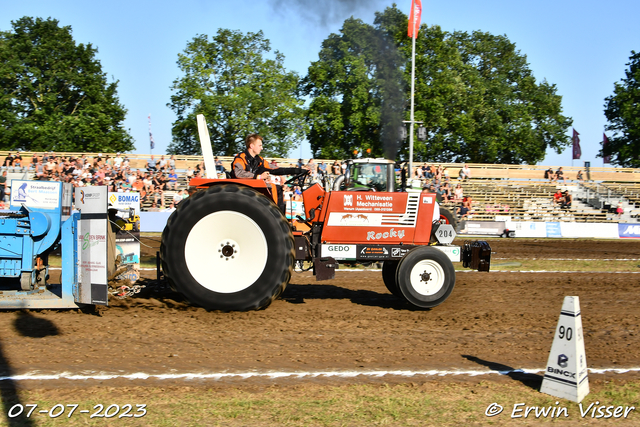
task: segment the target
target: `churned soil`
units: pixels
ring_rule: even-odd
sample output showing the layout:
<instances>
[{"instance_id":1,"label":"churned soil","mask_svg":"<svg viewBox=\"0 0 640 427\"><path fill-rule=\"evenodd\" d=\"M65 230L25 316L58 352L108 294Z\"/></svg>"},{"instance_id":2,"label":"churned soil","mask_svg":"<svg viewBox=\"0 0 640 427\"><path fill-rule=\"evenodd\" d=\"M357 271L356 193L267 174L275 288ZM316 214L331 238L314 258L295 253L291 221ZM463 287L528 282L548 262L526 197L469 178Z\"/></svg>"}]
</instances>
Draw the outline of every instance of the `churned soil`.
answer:
<instances>
[{"instance_id":1,"label":"churned soil","mask_svg":"<svg viewBox=\"0 0 640 427\"><path fill-rule=\"evenodd\" d=\"M126 374L140 372L149 374L235 372L367 370L483 370L544 369L564 297L572 294L580 297L587 360L589 368L634 368L640 366L640 344L639 273L576 273L458 272L455 289L447 301L432 310L417 310L390 294L384 286L380 271L359 271L339 270L333 280L318 283L310 272L294 273L291 283L281 297L265 310L236 313L210 312L191 305L178 294L152 280L156 272L147 270L141 283L147 285L140 294L125 300L111 299L109 308L76 310L8 310L0 312L0 376L38 372L43 374L65 372L81 374L103 373ZM599 259L603 264L619 259L640 260L640 240L602 240L490 239L495 259L548 259L551 266L556 259ZM145 238L143 252L155 254L158 239Z\"/></svg>"}]
</instances>

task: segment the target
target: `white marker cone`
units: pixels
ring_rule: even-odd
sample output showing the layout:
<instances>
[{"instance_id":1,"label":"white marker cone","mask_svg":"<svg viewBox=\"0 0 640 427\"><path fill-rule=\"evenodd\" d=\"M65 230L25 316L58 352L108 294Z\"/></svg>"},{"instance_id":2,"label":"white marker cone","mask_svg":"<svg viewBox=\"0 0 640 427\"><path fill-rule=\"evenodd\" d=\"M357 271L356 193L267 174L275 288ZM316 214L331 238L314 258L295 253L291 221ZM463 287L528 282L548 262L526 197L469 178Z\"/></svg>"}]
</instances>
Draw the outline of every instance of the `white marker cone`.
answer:
<instances>
[{"instance_id":1,"label":"white marker cone","mask_svg":"<svg viewBox=\"0 0 640 427\"><path fill-rule=\"evenodd\" d=\"M589 392L586 358L579 300L578 296L566 296L562 308L551 349L540 392L567 399L579 403Z\"/></svg>"}]
</instances>

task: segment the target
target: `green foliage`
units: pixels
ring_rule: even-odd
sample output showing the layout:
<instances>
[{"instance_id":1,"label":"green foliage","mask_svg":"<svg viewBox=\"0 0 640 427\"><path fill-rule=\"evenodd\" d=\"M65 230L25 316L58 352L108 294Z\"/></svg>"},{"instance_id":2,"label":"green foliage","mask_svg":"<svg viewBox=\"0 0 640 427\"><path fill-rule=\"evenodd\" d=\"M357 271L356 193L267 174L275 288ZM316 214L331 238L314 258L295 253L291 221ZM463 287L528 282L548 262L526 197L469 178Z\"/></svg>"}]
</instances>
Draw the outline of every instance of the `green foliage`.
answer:
<instances>
[{"instance_id":1,"label":"green foliage","mask_svg":"<svg viewBox=\"0 0 640 427\"><path fill-rule=\"evenodd\" d=\"M307 117L310 128L308 136L314 157L329 158L349 157L354 150L361 152L371 148L373 157L386 154L395 157L398 139L398 127L402 124L405 92L402 71L405 61L396 48L394 40L378 28L374 28L358 19L348 18L341 29L341 35L332 34L323 43L318 61L312 63L302 84L302 92L312 98ZM388 144L385 151L384 142Z\"/></svg>"},{"instance_id":2,"label":"green foliage","mask_svg":"<svg viewBox=\"0 0 640 427\"><path fill-rule=\"evenodd\" d=\"M58 27L58 20L24 17L12 23L14 31L0 32L0 149L11 150L43 151L47 150L103 152L128 151L134 148L131 136L122 126L126 111L117 98L117 82L108 83L99 62L95 57L97 50L90 45L76 44L71 35L71 27Z\"/></svg>"},{"instance_id":3,"label":"green foliage","mask_svg":"<svg viewBox=\"0 0 640 427\"><path fill-rule=\"evenodd\" d=\"M273 60L265 56L270 50L270 44L262 32L245 34L220 28L210 42L208 35L197 35L187 46L184 52L178 56L178 65L185 76L175 80L172 86L173 94L169 106L178 114L172 129L173 139L167 153L192 154L201 153L197 129L196 116L202 113L206 118L214 153L229 156L244 150L244 138L251 133L260 133L265 141L263 154L285 156L303 137L305 131L303 101L297 94L299 76L295 73L286 71L283 64L284 56L276 51Z\"/></svg>"},{"instance_id":4,"label":"green foliage","mask_svg":"<svg viewBox=\"0 0 640 427\"><path fill-rule=\"evenodd\" d=\"M624 167L640 167L640 53L631 51L630 62L626 64L629 68L625 72L627 76L614 86L614 95L607 97L605 107L605 115L609 123L606 127L606 131L612 131L616 134L608 138L610 143L600 151L600 156L612 156L612 163Z\"/></svg>"},{"instance_id":5,"label":"green foliage","mask_svg":"<svg viewBox=\"0 0 640 427\"><path fill-rule=\"evenodd\" d=\"M427 142L414 141L414 159L420 161L435 161L503 163L536 163L543 160L547 147L559 152L570 143L566 132L573 121L562 115L561 100L554 86L545 81L537 83L528 66L526 59L505 36L494 36L488 33L444 32L439 27L423 25L416 41L415 120L424 122L428 136ZM350 156L352 151L370 148L375 155L384 153L394 159L396 151L403 158L408 158L408 139L391 150L385 148L385 133L392 133L397 143L398 135L396 130L401 121L410 119L411 39L406 35L408 18L394 6L377 15L373 26L351 18L345 22L339 34L332 34L324 43L318 60L311 65L302 90L312 98L307 118L311 130L308 136L314 154L330 158ZM385 119L385 106L389 112L399 112L400 118Z\"/></svg>"}]
</instances>

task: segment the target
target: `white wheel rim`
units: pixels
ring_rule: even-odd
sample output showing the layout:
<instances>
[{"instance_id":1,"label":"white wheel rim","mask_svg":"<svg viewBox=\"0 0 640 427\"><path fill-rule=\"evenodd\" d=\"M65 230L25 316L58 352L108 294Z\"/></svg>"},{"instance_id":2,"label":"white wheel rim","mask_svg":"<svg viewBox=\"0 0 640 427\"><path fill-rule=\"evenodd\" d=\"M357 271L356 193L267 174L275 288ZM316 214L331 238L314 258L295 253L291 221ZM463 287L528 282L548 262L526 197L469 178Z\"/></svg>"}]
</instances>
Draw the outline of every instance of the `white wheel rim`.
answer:
<instances>
[{"instance_id":1,"label":"white wheel rim","mask_svg":"<svg viewBox=\"0 0 640 427\"><path fill-rule=\"evenodd\" d=\"M443 287L446 279L444 270L440 264L433 260L422 260L414 265L410 273L410 282L413 289L420 295L429 296L437 294Z\"/></svg>"},{"instance_id":2,"label":"white wheel rim","mask_svg":"<svg viewBox=\"0 0 640 427\"><path fill-rule=\"evenodd\" d=\"M220 293L231 293L244 290L256 282L264 270L266 265L268 254L268 247L264 233L260 228L249 216L233 211L220 211L208 215L199 220L191 230L186 240L185 249L185 258L188 270L192 276L199 284L208 289Z\"/></svg>"}]
</instances>

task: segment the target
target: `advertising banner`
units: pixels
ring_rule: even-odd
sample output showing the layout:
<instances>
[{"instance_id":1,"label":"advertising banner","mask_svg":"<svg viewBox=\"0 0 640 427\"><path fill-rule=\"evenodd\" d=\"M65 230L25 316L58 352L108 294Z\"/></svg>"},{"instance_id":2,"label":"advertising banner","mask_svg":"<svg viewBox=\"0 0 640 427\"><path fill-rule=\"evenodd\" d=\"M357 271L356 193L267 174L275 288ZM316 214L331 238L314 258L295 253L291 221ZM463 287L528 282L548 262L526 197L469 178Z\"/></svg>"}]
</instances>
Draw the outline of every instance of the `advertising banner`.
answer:
<instances>
[{"instance_id":1,"label":"advertising banner","mask_svg":"<svg viewBox=\"0 0 640 427\"><path fill-rule=\"evenodd\" d=\"M547 236L548 237L558 238L562 237L561 227L559 222L547 222L546 224Z\"/></svg>"},{"instance_id":2,"label":"advertising banner","mask_svg":"<svg viewBox=\"0 0 640 427\"><path fill-rule=\"evenodd\" d=\"M620 238L640 238L640 224L618 224L618 232Z\"/></svg>"},{"instance_id":3,"label":"advertising banner","mask_svg":"<svg viewBox=\"0 0 640 427\"><path fill-rule=\"evenodd\" d=\"M613 239L618 238L618 224L612 223L590 223L586 227L584 223L560 222L561 233L563 238L608 238Z\"/></svg>"},{"instance_id":4,"label":"advertising banner","mask_svg":"<svg viewBox=\"0 0 640 427\"><path fill-rule=\"evenodd\" d=\"M125 266L126 270L117 276L115 280L128 280L132 283L136 282L140 277L140 194L137 192L109 192L108 196L109 204L109 209L115 214L116 220L119 230L116 231L116 257L120 256L120 262L118 268Z\"/></svg>"},{"instance_id":5,"label":"advertising banner","mask_svg":"<svg viewBox=\"0 0 640 427\"><path fill-rule=\"evenodd\" d=\"M89 304L107 305L108 301L107 262L108 238L107 231L107 186L96 186L94 187L75 187L75 206L80 212L80 219L78 223L78 287L79 295L77 299L80 303Z\"/></svg>"},{"instance_id":6,"label":"advertising banner","mask_svg":"<svg viewBox=\"0 0 640 427\"><path fill-rule=\"evenodd\" d=\"M19 208L23 205L31 208L46 209L52 210L60 208L60 182L48 181L32 181L12 180L11 185L10 206Z\"/></svg>"},{"instance_id":7,"label":"advertising banner","mask_svg":"<svg viewBox=\"0 0 640 427\"><path fill-rule=\"evenodd\" d=\"M460 225L460 230L457 234L480 235L493 235L498 236L504 233L506 227L504 221L463 221Z\"/></svg>"},{"instance_id":8,"label":"advertising banner","mask_svg":"<svg viewBox=\"0 0 640 427\"><path fill-rule=\"evenodd\" d=\"M516 232L516 237L531 238L543 238L547 236L546 223L542 222L513 222L512 225L513 228Z\"/></svg>"}]
</instances>

